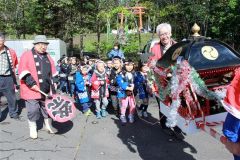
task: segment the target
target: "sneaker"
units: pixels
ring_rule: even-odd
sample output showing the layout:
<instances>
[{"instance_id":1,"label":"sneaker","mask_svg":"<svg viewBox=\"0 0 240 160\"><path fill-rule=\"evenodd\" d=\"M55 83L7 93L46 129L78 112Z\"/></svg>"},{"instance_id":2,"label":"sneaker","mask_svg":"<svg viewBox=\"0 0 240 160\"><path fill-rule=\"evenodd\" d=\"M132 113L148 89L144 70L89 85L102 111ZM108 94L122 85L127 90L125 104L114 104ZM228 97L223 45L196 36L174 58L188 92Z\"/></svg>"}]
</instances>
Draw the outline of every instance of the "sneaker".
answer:
<instances>
[{"instance_id":1,"label":"sneaker","mask_svg":"<svg viewBox=\"0 0 240 160\"><path fill-rule=\"evenodd\" d=\"M142 117L143 115L143 111L141 110L137 110L137 113L139 117Z\"/></svg>"},{"instance_id":2,"label":"sneaker","mask_svg":"<svg viewBox=\"0 0 240 160\"><path fill-rule=\"evenodd\" d=\"M128 117L129 119L129 123L134 123L134 116L130 114Z\"/></svg>"},{"instance_id":3,"label":"sneaker","mask_svg":"<svg viewBox=\"0 0 240 160\"><path fill-rule=\"evenodd\" d=\"M121 114L120 119L123 124L127 123L126 117L123 115L122 116Z\"/></svg>"},{"instance_id":4,"label":"sneaker","mask_svg":"<svg viewBox=\"0 0 240 160\"><path fill-rule=\"evenodd\" d=\"M90 116L92 113L90 109L83 114L86 116Z\"/></svg>"},{"instance_id":5,"label":"sneaker","mask_svg":"<svg viewBox=\"0 0 240 160\"><path fill-rule=\"evenodd\" d=\"M107 115L107 113L105 109L102 109L101 112L102 117L106 117Z\"/></svg>"},{"instance_id":6,"label":"sneaker","mask_svg":"<svg viewBox=\"0 0 240 160\"><path fill-rule=\"evenodd\" d=\"M21 119L19 115L17 115L13 117L9 117L15 120L20 121Z\"/></svg>"},{"instance_id":7,"label":"sneaker","mask_svg":"<svg viewBox=\"0 0 240 160\"><path fill-rule=\"evenodd\" d=\"M101 118L101 115L100 111L96 113L96 118L99 119Z\"/></svg>"},{"instance_id":8,"label":"sneaker","mask_svg":"<svg viewBox=\"0 0 240 160\"><path fill-rule=\"evenodd\" d=\"M147 118L148 116L147 112L145 110L143 113L143 117Z\"/></svg>"}]
</instances>

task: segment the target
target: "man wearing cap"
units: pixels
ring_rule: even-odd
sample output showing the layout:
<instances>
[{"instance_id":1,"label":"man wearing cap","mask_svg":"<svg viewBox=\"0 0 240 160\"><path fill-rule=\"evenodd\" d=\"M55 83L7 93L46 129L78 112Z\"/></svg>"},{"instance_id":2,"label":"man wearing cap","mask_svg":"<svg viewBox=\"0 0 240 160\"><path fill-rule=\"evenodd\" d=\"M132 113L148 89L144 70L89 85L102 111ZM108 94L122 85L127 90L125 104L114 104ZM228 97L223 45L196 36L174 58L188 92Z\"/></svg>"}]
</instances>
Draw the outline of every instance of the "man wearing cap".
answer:
<instances>
[{"instance_id":1,"label":"man wearing cap","mask_svg":"<svg viewBox=\"0 0 240 160\"><path fill-rule=\"evenodd\" d=\"M0 32L0 93L6 97L7 98L9 113L10 117L14 119L19 119L18 110L16 103L15 87L16 83L15 69L17 64L18 64L17 57L15 51L12 49L11 49L4 45L5 41L5 36L4 34ZM0 121L2 121L1 114L2 114L0 109Z\"/></svg>"},{"instance_id":2,"label":"man wearing cap","mask_svg":"<svg viewBox=\"0 0 240 160\"><path fill-rule=\"evenodd\" d=\"M51 122L52 124L52 119L48 115L44 106L44 102L45 98L39 91L41 90L47 94L51 93L55 93L55 89L53 83L53 77L57 75L57 72L52 59L46 51L49 43L45 35L37 35L33 41L34 47L30 50L23 53L20 59L19 68L20 90L20 94L21 98L25 100L25 103L27 110L28 121L30 130L30 137L34 139L37 138L37 127L36 122L40 117L40 112L44 118L45 128L51 133L55 133L58 131L52 127Z\"/></svg>"}]
</instances>

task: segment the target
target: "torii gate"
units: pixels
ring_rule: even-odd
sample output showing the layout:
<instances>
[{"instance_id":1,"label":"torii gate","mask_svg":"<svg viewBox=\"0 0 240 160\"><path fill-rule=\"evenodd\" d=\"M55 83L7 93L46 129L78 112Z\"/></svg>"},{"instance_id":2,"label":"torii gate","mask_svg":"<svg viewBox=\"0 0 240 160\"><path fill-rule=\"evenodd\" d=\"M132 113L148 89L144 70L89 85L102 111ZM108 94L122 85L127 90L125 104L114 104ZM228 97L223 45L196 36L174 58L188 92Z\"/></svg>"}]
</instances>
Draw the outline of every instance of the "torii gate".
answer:
<instances>
[{"instance_id":1,"label":"torii gate","mask_svg":"<svg viewBox=\"0 0 240 160\"><path fill-rule=\"evenodd\" d=\"M140 32L143 28L143 24L142 19L143 14L145 14L144 8L145 9L147 8L145 7L139 6L137 2L136 6L127 8L127 9L131 10L133 14L137 15L139 18L139 26L138 28ZM120 23L120 26L123 27L124 19L124 15L123 11L119 14L120 16L120 21L121 19Z\"/></svg>"},{"instance_id":2,"label":"torii gate","mask_svg":"<svg viewBox=\"0 0 240 160\"><path fill-rule=\"evenodd\" d=\"M145 14L144 9L146 9L146 7L138 6L138 3L136 6L128 8L132 10L133 14L137 15L139 18L139 28L138 28L140 32L143 28L143 24L142 19L143 14Z\"/></svg>"}]
</instances>

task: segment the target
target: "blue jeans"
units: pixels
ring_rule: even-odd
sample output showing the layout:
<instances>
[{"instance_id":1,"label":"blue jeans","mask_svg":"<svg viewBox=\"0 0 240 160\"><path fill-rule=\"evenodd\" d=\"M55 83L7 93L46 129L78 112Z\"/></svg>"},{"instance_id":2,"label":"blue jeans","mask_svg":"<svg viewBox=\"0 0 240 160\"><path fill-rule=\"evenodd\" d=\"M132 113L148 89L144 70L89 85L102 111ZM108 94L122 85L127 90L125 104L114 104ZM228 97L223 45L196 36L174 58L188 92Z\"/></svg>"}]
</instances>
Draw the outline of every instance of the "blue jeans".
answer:
<instances>
[{"instance_id":1,"label":"blue jeans","mask_svg":"<svg viewBox=\"0 0 240 160\"><path fill-rule=\"evenodd\" d=\"M64 85L66 89L66 93L69 93L68 84L66 80L60 80L60 88L59 88L62 92L63 90Z\"/></svg>"},{"instance_id":2,"label":"blue jeans","mask_svg":"<svg viewBox=\"0 0 240 160\"><path fill-rule=\"evenodd\" d=\"M75 95L75 84L74 83L70 83L70 94L71 96Z\"/></svg>"},{"instance_id":3,"label":"blue jeans","mask_svg":"<svg viewBox=\"0 0 240 160\"><path fill-rule=\"evenodd\" d=\"M18 108L16 102L16 97L14 85L13 78L10 76L0 76L0 93L1 93L7 98L9 113L10 117L14 117L18 116ZM1 114L1 109L0 111L0 116Z\"/></svg>"}]
</instances>

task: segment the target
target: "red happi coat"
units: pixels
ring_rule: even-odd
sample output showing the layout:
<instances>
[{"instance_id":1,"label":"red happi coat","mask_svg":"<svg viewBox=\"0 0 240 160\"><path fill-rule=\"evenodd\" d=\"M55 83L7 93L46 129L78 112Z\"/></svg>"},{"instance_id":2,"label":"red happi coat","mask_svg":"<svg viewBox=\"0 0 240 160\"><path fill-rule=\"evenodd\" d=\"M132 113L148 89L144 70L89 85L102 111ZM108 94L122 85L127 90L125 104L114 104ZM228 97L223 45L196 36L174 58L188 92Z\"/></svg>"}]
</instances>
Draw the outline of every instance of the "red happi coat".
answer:
<instances>
[{"instance_id":1,"label":"red happi coat","mask_svg":"<svg viewBox=\"0 0 240 160\"><path fill-rule=\"evenodd\" d=\"M235 76L230 85L228 86L226 96L223 102L223 105L226 110L235 117L239 119L240 119L240 68L238 68L235 72Z\"/></svg>"},{"instance_id":2,"label":"red happi coat","mask_svg":"<svg viewBox=\"0 0 240 160\"><path fill-rule=\"evenodd\" d=\"M24 76L30 73L33 78L36 82L40 89L36 66L34 59L33 54L31 50L30 50L23 53L20 59L20 64L19 62L18 70L20 82L20 96L21 98L26 100L33 99L39 99L41 98L41 94L38 92L32 90L26 85L22 79ZM51 68L53 76L57 75L57 71L55 67L54 62L51 57L47 54L49 60L51 64Z\"/></svg>"},{"instance_id":3,"label":"red happi coat","mask_svg":"<svg viewBox=\"0 0 240 160\"><path fill-rule=\"evenodd\" d=\"M12 62L14 64L12 64L14 68L15 69L18 63L18 59L17 58L16 53L13 49L9 48L9 51L11 56Z\"/></svg>"},{"instance_id":4,"label":"red happi coat","mask_svg":"<svg viewBox=\"0 0 240 160\"><path fill-rule=\"evenodd\" d=\"M150 52L154 54L153 55L149 57L149 62L154 61L158 61L163 55L160 42L155 43L151 48L150 46ZM172 40L171 39L171 43L173 46L176 42Z\"/></svg>"},{"instance_id":5,"label":"red happi coat","mask_svg":"<svg viewBox=\"0 0 240 160\"><path fill-rule=\"evenodd\" d=\"M98 77L96 73L94 72L90 80L91 84L91 98L95 99L99 99L100 97L100 92L99 90L101 86L101 81ZM108 88L109 84L109 80L107 76L107 74L105 74L105 80L106 82L104 88L105 86L105 95L101 96L104 97L109 97L109 93Z\"/></svg>"},{"instance_id":6,"label":"red happi coat","mask_svg":"<svg viewBox=\"0 0 240 160\"><path fill-rule=\"evenodd\" d=\"M15 69L18 64L18 61L16 53L13 49L6 47L7 49L7 54L10 54L11 57L8 58L11 58L12 62L11 66L12 65L13 72L15 75Z\"/></svg>"}]
</instances>

